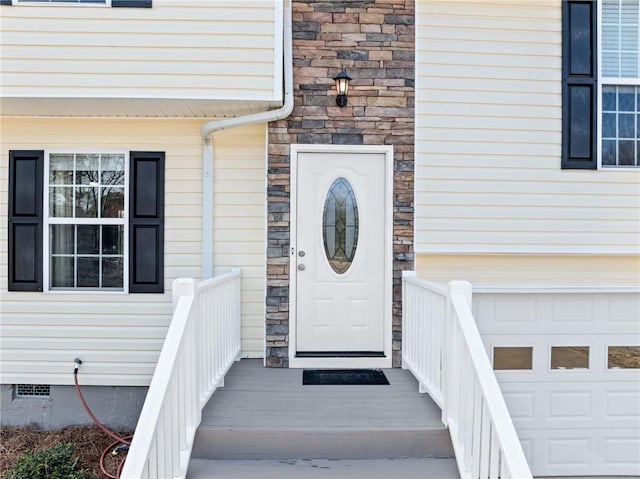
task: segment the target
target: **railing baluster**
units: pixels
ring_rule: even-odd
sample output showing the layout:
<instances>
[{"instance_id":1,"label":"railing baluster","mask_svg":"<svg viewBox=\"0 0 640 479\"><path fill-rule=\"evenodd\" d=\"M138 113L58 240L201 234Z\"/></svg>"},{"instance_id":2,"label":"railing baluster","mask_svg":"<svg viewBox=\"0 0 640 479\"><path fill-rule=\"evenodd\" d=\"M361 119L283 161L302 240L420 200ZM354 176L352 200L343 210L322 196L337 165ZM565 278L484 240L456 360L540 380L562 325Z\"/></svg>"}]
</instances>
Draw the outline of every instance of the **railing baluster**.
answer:
<instances>
[{"instance_id":1,"label":"railing baluster","mask_svg":"<svg viewBox=\"0 0 640 479\"><path fill-rule=\"evenodd\" d=\"M121 477L125 479L160 478L185 478L188 464L183 460L190 454L196 429L201 419L201 410L213 393L240 350L240 272L236 271L225 275L200 282L182 279L174 282L174 313L138 423Z\"/></svg>"},{"instance_id":2,"label":"railing baluster","mask_svg":"<svg viewBox=\"0 0 640 479\"><path fill-rule=\"evenodd\" d=\"M480 443L482 450L479 458L480 464L479 472L479 477L484 478L489 478L489 472L490 451L491 441L491 424L489 418L489 413L483 402L481 432Z\"/></svg>"},{"instance_id":3,"label":"railing baluster","mask_svg":"<svg viewBox=\"0 0 640 479\"><path fill-rule=\"evenodd\" d=\"M488 475L489 479L499 479L500 475L500 456L499 445L496 436L495 428L491 425L490 453L489 466L489 471Z\"/></svg>"},{"instance_id":4,"label":"railing baluster","mask_svg":"<svg viewBox=\"0 0 640 479\"><path fill-rule=\"evenodd\" d=\"M417 278L414 272L404 272L403 277L403 366L411 371L418 381L441 407L443 422L449 429L461 477L531 479L531 474L477 328L471 309L471 285L463 282L451 282L448 288Z\"/></svg>"},{"instance_id":5,"label":"railing baluster","mask_svg":"<svg viewBox=\"0 0 640 479\"><path fill-rule=\"evenodd\" d=\"M475 390L473 398L473 428L472 441L471 458L472 464L471 468L475 477L480 477L480 467L482 448L481 442L482 434L482 427L484 403L480 386L475 378L474 379Z\"/></svg>"}]
</instances>

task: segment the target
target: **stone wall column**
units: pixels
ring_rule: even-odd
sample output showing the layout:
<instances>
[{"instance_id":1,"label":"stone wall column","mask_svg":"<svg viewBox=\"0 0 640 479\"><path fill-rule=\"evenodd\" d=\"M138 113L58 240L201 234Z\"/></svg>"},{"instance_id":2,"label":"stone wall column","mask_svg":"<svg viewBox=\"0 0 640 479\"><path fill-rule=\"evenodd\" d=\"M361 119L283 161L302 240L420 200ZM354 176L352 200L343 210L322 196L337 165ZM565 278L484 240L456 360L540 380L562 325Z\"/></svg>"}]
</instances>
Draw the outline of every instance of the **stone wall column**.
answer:
<instances>
[{"instance_id":1,"label":"stone wall column","mask_svg":"<svg viewBox=\"0 0 640 479\"><path fill-rule=\"evenodd\" d=\"M290 144L343 144L394 145L393 237L393 363L397 368L401 363L401 271L414 269L413 231L414 227L414 57L415 8L413 0L334 0L324 1L302 0L293 2L294 109L289 118L269 124L268 169L268 217L266 325L266 365L274 367L288 367L289 323L290 193ZM352 78L347 107L341 108L335 104L335 90L333 78L343 66Z\"/></svg>"}]
</instances>

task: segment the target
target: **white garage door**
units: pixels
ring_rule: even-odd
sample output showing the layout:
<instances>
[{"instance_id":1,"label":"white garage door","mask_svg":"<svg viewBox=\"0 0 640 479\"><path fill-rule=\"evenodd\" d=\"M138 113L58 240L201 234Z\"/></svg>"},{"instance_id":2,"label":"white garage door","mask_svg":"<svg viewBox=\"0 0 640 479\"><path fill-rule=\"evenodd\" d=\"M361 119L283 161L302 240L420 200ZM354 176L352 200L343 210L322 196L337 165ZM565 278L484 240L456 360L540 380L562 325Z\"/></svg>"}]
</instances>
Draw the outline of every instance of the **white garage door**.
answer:
<instances>
[{"instance_id":1,"label":"white garage door","mask_svg":"<svg viewBox=\"0 0 640 479\"><path fill-rule=\"evenodd\" d=\"M637 292L607 292L592 290L575 290L571 292L552 290L474 290L473 308L483 340L496 369L496 375L534 475L640 475L640 342L640 297Z\"/></svg>"}]
</instances>

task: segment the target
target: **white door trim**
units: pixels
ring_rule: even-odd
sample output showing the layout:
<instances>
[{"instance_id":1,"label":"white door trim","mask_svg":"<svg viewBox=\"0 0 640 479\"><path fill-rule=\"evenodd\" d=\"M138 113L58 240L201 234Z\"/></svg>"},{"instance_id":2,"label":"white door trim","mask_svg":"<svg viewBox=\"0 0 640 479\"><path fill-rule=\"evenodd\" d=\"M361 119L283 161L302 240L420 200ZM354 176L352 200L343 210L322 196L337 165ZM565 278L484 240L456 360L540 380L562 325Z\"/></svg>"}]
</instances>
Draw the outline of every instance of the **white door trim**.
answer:
<instances>
[{"instance_id":1,"label":"white door trim","mask_svg":"<svg viewBox=\"0 0 640 479\"><path fill-rule=\"evenodd\" d=\"M392 337L393 269L393 145L328 145L292 144L290 155L290 238L289 323L289 366L293 368L304 368L308 367L319 368L388 368L392 366ZM297 272L295 259L297 252L297 188L298 154L312 152L337 153L380 153L385 155L385 204L384 213L385 217L384 260L384 357L308 357L300 358L296 357L296 327L297 323L296 312L296 296Z\"/></svg>"}]
</instances>

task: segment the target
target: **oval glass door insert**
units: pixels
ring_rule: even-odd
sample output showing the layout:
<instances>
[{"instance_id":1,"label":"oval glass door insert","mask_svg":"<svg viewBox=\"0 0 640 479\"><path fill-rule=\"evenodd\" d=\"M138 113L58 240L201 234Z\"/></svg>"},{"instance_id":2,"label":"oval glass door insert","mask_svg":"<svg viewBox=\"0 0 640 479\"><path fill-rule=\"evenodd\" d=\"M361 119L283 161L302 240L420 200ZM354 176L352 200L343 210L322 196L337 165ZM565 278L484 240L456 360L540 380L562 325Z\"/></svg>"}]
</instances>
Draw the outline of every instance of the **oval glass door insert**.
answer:
<instances>
[{"instance_id":1,"label":"oval glass door insert","mask_svg":"<svg viewBox=\"0 0 640 479\"><path fill-rule=\"evenodd\" d=\"M345 178L339 177L332 183L328 191L324 205L322 230L325 253L332 269L339 274L345 273L350 267L356 252L359 225L358 210L354 192L349 182Z\"/></svg>"}]
</instances>

